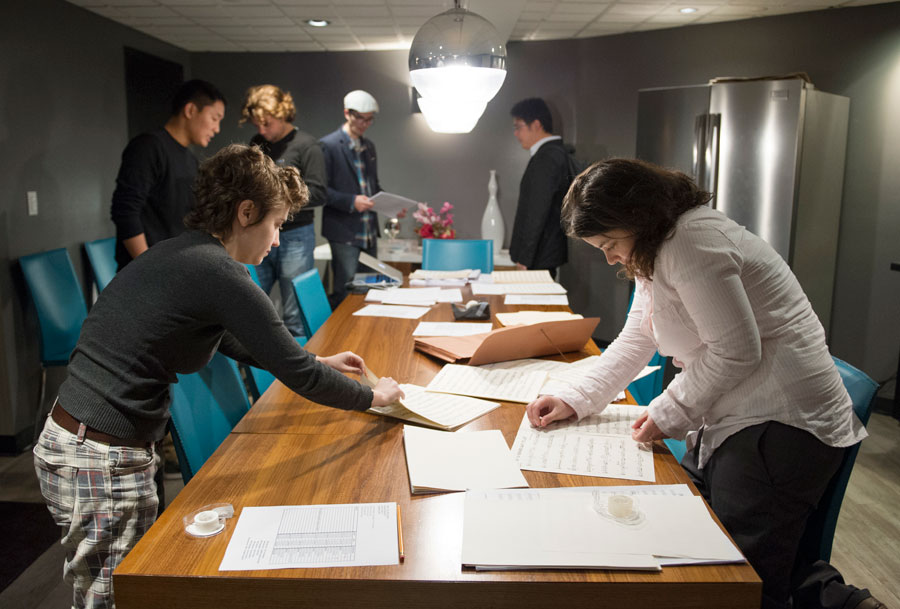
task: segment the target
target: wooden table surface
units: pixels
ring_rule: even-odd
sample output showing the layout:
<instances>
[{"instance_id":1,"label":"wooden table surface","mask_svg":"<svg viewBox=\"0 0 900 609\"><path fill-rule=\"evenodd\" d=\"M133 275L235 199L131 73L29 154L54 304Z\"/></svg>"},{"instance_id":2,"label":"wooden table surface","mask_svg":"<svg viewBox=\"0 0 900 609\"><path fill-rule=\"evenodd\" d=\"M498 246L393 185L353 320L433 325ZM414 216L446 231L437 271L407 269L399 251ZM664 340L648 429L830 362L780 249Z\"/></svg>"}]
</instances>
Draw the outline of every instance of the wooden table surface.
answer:
<instances>
[{"instance_id":1,"label":"wooden table surface","mask_svg":"<svg viewBox=\"0 0 900 609\"><path fill-rule=\"evenodd\" d=\"M700 607L757 609L762 585L749 564L667 567L660 572L551 570L478 572L460 565L464 493L411 496L399 421L369 414L338 410L310 403L275 382L115 571L114 586L117 608L334 607L434 608L453 607L615 607L669 609ZM398 565L346 568L218 572L218 568L242 507L377 502L394 502L402 507L406 561ZM425 386L442 364L413 350L412 329L421 321L351 316L363 304L361 295L347 298L306 346L322 356L349 349L362 356L373 372ZM204 540L184 534L182 518L207 504L229 502L236 510L222 534ZM511 446L525 410L521 404L505 404L460 430L501 429ZM635 484L640 482L526 471L524 475L533 488ZM689 483L684 472L661 442L653 449L657 484ZM448 304L435 305L422 320L445 321L453 318ZM600 352L591 342L582 354L565 354L572 360ZM494 313L517 308L503 306L501 297L490 297ZM526 307L530 309L557 310L562 307Z\"/></svg>"}]
</instances>

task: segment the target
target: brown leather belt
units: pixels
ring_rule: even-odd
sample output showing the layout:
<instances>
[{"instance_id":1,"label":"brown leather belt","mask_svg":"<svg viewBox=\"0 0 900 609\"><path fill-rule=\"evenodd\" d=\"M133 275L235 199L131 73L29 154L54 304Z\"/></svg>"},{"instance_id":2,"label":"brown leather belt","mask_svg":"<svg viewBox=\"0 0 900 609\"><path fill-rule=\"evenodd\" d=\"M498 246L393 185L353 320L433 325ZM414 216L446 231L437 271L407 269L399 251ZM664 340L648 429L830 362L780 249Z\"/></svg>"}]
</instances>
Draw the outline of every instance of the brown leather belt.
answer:
<instances>
[{"instance_id":1,"label":"brown leather belt","mask_svg":"<svg viewBox=\"0 0 900 609\"><path fill-rule=\"evenodd\" d=\"M126 439L120 438L89 428L76 419L65 410L57 400L52 408L50 416L62 428L82 438L108 444L112 446L124 446L138 448L148 448L152 443L135 439Z\"/></svg>"}]
</instances>

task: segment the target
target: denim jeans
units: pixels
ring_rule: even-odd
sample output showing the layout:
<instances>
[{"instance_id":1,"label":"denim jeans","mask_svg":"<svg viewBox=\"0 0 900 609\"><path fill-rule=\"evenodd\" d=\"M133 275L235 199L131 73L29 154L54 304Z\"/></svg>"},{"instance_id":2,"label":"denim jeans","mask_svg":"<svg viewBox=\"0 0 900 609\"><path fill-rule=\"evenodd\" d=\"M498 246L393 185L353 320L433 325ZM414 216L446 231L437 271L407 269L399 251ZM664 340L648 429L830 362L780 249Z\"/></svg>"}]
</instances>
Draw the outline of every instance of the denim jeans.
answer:
<instances>
[{"instance_id":1,"label":"denim jeans","mask_svg":"<svg viewBox=\"0 0 900 609\"><path fill-rule=\"evenodd\" d=\"M358 267L359 254L362 249L351 244L329 241L332 255L333 285L333 293L329 299L333 310L343 301L347 294L346 283L352 281ZM373 257L377 257L377 244L365 251Z\"/></svg>"},{"instance_id":2,"label":"denim jeans","mask_svg":"<svg viewBox=\"0 0 900 609\"><path fill-rule=\"evenodd\" d=\"M304 331L298 302L292 284L293 278L314 267L315 232L313 223L284 231L280 234L280 246L272 249L267 257L255 267L263 290L268 294L277 278L282 298L282 313L284 324L295 337L304 337Z\"/></svg>"}]
</instances>

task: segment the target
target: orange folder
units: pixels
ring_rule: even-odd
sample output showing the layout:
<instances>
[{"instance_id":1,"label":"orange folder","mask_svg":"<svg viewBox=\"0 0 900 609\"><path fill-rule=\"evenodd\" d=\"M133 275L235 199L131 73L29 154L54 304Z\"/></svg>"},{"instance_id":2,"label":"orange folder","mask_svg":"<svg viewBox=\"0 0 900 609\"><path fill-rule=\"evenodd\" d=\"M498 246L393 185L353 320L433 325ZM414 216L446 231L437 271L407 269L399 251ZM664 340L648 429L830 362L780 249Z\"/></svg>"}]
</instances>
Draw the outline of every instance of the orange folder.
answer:
<instances>
[{"instance_id":1,"label":"orange folder","mask_svg":"<svg viewBox=\"0 0 900 609\"><path fill-rule=\"evenodd\" d=\"M451 363L467 359L469 365L477 365L581 350L590 339L600 318L590 318L545 322L536 324L511 326L497 329L485 334L472 335L463 337L421 337L415 339L415 349Z\"/></svg>"}]
</instances>

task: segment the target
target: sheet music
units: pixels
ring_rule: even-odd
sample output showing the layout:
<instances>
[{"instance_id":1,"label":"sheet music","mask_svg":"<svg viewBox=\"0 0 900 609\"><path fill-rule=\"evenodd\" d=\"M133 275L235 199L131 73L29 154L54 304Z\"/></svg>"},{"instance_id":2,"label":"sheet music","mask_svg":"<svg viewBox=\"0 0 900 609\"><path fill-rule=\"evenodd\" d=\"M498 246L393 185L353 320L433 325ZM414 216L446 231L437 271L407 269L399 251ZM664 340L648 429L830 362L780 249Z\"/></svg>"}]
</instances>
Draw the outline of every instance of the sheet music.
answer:
<instances>
[{"instance_id":1,"label":"sheet music","mask_svg":"<svg viewBox=\"0 0 900 609\"><path fill-rule=\"evenodd\" d=\"M496 284L525 283L529 284L546 283L555 283L548 270L518 270L514 271L496 271L490 274L490 281Z\"/></svg>"},{"instance_id":2,"label":"sheet music","mask_svg":"<svg viewBox=\"0 0 900 609\"><path fill-rule=\"evenodd\" d=\"M496 284L476 282L471 284L472 293L476 295L484 294L489 295L513 294L550 295L566 294L566 288L559 284L555 283L502 284Z\"/></svg>"},{"instance_id":3,"label":"sheet music","mask_svg":"<svg viewBox=\"0 0 900 609\"><path fill-rule=\"evenodd\" d=\"M432 279L436 280L441 279L463 279L467 280L471 278L476 278L480 275L480 271L469 269L451 271L431 270L418 269L409 274L409 279L421 279L425 280Z\"/></svg>"},{"instance_id":4,"label":"sheet music","mask_svg":"<svg viewBox=\"0 0 900 609\"><path fill-rule=\"evenodd\" d=\"M486 333L492 330L492 323L450 322L420 322L413 332L412 336L466 336Z\"/></svg>"},{"instance_id":5,"label":"sheet music","mask_svg":"<svg viewBox=\"0 0 900 609\"><path fill-rule=\"evenodd\" d=\"M527 403L535 399L546 378L546 372L509 370L493 370L447 363L431 381L426 389L433 392L448 393L504 401Z\"/></svg>"},{"instance_id":6,"label":"sheet music","mask_svg":"<svg viewBox=\"0 0 900 609\"><path fill-rule=\"evenodd\" d=\"M643 448L628 436L603 435L571 430L548 432L532 427L525 415L522 421L513 446L513 455L521 468L527 470L646 481L653 482L655 478L652 450Z\"/></svg>"},{"instance_id":7,"label":"sheet music","mask_svg":"<svg viewBox=\"0 0 900 609\"><path fill-rule=\"evenodd\" d=\"M573 319L582 319L583 315L560 311L519 311L512 313L496 313L497 320L504 326L521 325Z\"/></svg>"},{"instance_id":8,"label":"sheet music","mask_svg":"<svg viewBox=\"0 0 900 609\"><path fill-rule=\"evenodd\" d=\"M570 364L553 360L549 360L530 358L525 359L513 360L482 365L478 367L487 370L516 370L521 372L532 371L538 371L545 372L549 374L555 371L564 369Z\"/></svg>"},{"instance_id":9,"label":"sheet music","mask_svg":"<svg viewBox=\"0 0 900 609\"><path fill-rule=\"evenodd\" d=\"M416 208L417 202L408 198L384 191L380 191L369 198L374 204L372 211L380 213L388 217L397 217L403 210L408 209Z\"/></svg>"},{"instance_id":10,"label":"sheet music","mask_svg":"<svg viewBox=\"0 0 900 609\"><path fill-rule=\"evenodd\" d=\"M463 396L444 393L435 393L427 391L425 387L408 384L399 385L406 396L400 401L407 409L448 429L460 426L473 420L499 407L499 403Z\"/></svg>"},{"instance_id":11,"label":"sheet music","mask_svg":"<svg viewBox=\"0 0 900 609\"><path fill-rule=\"evenodd\" d=\"M504 304L509 305L557 305L568 306L569 302L565 294L558 295L552 294L506 294Z\"/></svg>"},{"instance_id":12,"label":"sheet music","mask_svg":"<svg viewBox=\"0 0 900 609\"><path fill-rule=\"evenodd\" d=\"M527 482L513 460L506 442L500 430L491 430L453 433L426 429L404 425L404 444L411 489L413 493L424 492L459 491L474 488L497 488L528 487Z\"/></svg>"},{"instance_id":13,"label":"sheet music","mask_svg":"<svg viewBox=\"0 0 900 609\"><path fill-rule=\"evenodd\" d=\"M397 565L399 560L396 503L381 503L331 505L243 507L219 568L220 571L381 565Z\"/></svg>"},{"instance_id":14,"label":"sheet music","mask_svg":"<svg viewBox=\"0 0 900 609\"><path fill-rule=\"evenodd\" d=\"M388 305L380 305L370 304L353 313L354 316L372 316L411 319L418 319L431 309L427 307Z\"/></svg>"},{"instance_id":15,"label":"sheet music","mask_svg":"<svg viewBox=\"0 0 900 609\"><path fill-rule=\"evenodd\" d=\"M623 404L610 404L599 414L589 415L577 421L569 419L555 422L541 429L543 433L583 433L618 436L631 438L631 424L639 417L646 412L646 406Z\"/></svg>"}]
</instances>

